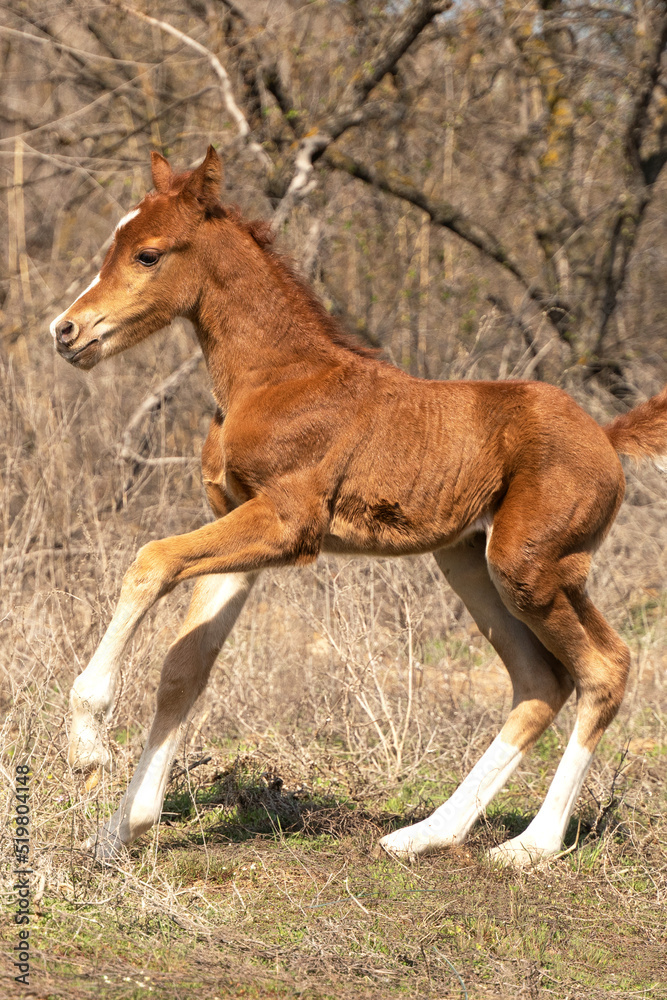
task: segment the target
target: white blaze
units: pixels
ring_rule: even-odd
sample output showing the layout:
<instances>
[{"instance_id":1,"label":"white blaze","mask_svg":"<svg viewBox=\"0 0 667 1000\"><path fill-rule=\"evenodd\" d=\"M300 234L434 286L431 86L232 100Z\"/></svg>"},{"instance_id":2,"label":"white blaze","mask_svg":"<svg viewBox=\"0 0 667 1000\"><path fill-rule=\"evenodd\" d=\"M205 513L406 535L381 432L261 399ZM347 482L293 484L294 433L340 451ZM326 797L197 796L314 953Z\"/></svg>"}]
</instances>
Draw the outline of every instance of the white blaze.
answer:
<instances>
[{"instance_id":1,"label":"white blaze","mask_svg":"<svg viewBox=\"0 0 667 1000\"><path fill-rule=\"evenodd\" d=\"M124 216L118 223L115 231L118 232L121 228L129 223L133 219L138 216L140 212L140 208L138 208L131 211Z\"/></svg>"},{"instance_id":2,"label":"white blaze","mask_svg":"<svg viewBox=\"0 0 667 1000\"><path fill-rule=\"evenodd\" d=\"M55 340L56 334L56 329L57 325L73 305L83 297L89 291L99 283L100 279L99 272L84 290L67 309L54 319L50 325L50 331Z\"/></svg>"}]
</instances>

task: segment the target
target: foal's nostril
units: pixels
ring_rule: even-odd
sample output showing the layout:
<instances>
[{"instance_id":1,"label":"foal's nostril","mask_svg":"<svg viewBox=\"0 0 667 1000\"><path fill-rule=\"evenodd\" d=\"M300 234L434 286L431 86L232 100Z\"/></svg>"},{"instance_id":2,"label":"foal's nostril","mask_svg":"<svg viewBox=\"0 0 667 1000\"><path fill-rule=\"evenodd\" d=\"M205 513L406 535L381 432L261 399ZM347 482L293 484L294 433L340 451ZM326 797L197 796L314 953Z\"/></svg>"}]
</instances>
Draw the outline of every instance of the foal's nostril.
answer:
<instances>
[{"instance_id":1,"label":"foal's nostril","mask_svg":"<svg viewBox=\"0 0 667 1000\"><path fill-rule=\"evenodd\" d=\"M56 327L56 332L57 340L63 344L68 344L74 341L78 335L79 329L77 324L70 320L62 320Z\"/></svg>"}]
</instances>

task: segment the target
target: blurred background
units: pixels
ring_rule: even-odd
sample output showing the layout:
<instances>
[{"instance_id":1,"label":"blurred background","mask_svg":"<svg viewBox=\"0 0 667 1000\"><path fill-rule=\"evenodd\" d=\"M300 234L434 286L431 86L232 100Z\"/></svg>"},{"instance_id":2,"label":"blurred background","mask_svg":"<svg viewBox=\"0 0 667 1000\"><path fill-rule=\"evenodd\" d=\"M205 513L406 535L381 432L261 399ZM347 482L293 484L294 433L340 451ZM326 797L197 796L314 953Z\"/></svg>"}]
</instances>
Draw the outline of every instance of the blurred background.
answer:
<instances>
[{"instance_id":1,"label":"blurred background","mask_svg":"<svg viewBox=\"0 0 667 1000\"><path fill-rule=\"evenodd\" d=\"M277 223L284 245L299 261L327 303L364 340L383 348L394 362L422 376L534 376L575 384L594 382L620 397L646 392L665 381L663 250L664 185L660 180L667 153L667 96L663 74L664 4L655 0L599 4L538 0L435 3L196 1L151 4L152 21L115 3L29 2L3 7L0 29L3 78L0 164L7 237L0 295L3 353L34 355L34 339L44 323L95 270L101 248L118 218L146 193L149 150L159 150L181 168L198 160L212 141L226 160L225 199ZM306 197L293 198L289 192L301 139L319 132L333 140L318 155Z\"/></svg>"}]
</instances>

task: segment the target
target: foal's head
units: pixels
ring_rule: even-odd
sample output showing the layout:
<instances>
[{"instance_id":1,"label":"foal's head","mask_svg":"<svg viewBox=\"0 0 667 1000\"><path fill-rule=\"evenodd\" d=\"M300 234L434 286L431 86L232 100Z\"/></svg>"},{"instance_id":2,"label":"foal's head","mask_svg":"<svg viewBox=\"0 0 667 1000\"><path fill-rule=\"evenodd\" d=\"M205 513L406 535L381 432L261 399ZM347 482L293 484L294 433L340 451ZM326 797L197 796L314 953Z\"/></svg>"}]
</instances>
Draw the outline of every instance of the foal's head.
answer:
<instances>
[{"instance_id":1,"label":"foal's head","mask_svg":"<svg viewBox=\"0 0 667 1000\"><path fill-rule=\"evenodd\" d=\"M210 145L203 163L195 170L175 176L167 161L160 154L152 153L152 176L155 189L119 222L100 272L70 307L53 321L50 328L60 355L79 368L90 369L102 359L120 352L170 323L176 315L189 316L195 309L201 285L198 279L206 253L205 241L202 237L205 223L220 212L219 192L222 169L218 155Z\"/></svg>"}]
</instances>

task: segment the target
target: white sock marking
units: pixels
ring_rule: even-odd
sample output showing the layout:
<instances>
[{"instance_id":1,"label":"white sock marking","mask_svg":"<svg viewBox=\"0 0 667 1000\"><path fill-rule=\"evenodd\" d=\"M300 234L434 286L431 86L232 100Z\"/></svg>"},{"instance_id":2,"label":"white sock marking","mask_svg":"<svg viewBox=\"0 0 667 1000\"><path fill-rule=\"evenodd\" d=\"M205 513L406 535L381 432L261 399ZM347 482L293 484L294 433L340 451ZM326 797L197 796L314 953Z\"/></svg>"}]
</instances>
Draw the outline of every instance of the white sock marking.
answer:
<instances>
[{"instance_id":1,"label":"white sock marking","mask_svg":"<svg viewBox=\"0 0 667 1000\"><path fill-rule=\"evenodd\" d=\"M177 751L182 729L179 726L170 732L162 744L158 746L146 746L126 793L122 798L118 808L109 821L106 829L107 833L119 833L122 843L129 844L159 820L171 765Z\"/></svg>"},{"instance_id":2,"label":"white sock marking","mask_svg":"<svg viewBox=\"0 0 667 1000\"><path fill-rule=\"evenodd\" d=\"M546 855L556 853L560 850L569 821L592 759L593 754L579 743L578 732L578 723L576 723L565 751L557 769L542 806L524 833L514 840L525 844L527 851L534 850L536 854Z\"/></svg>"},{"instance_id":3,"label":"white sock marking","mask_svg":"<svg viewBox=\"0 0 667 1000\"><path fill-rule=\"evenodd\" d=\"M523 754L517 747L505 742L498 736L465 779L448 800L436 810L426 822L432 822L440 829L449 829L453 844L462 842L469 830L493 798L502 788L518 765Z\"/></svg>"},{"instance_id":4,"label":"white sock marking","mask_svg":"<svg viewBox=\"0 0 667 1000\"><path fill-rule=\"evenodd\" d=\"M98 849L113 855L119 842L128 844L158 821L172 761L178 747L183 724L217 654L235 622L258 574L254 572L204 576L197 581L187 617L176 641L195 631L198 637L198 653L182 661L183 685L177 704L156 713L151 732L134 775L119 807L100 833L100 839L108 845ZM91 713L108 713L111 709L121 657L143 614L141 609L122 609L122 598L103 639L88 667L75 683L72 694L72 704L74 715L72 731L75 738L94 740L97 721ZM79 701L85 701L84 711L77 711ZM92 735L88 736L88 726L92 728Z\"/></svg>"},{"instance_id":5,"label":"white sock marking","mask_svg":"<svg viewBox=\"0 0 667 1000\"><path fill-rule=\"evenodd\" d=\"M380 842L386 849L394 853L417 854L443 847L462 843L470 829L496 794L500 791L518 765L523 755L517 747L507 743L498 736L452 796L429 817L421 822L384 837Z\"/></svg>"}]
</instances>

